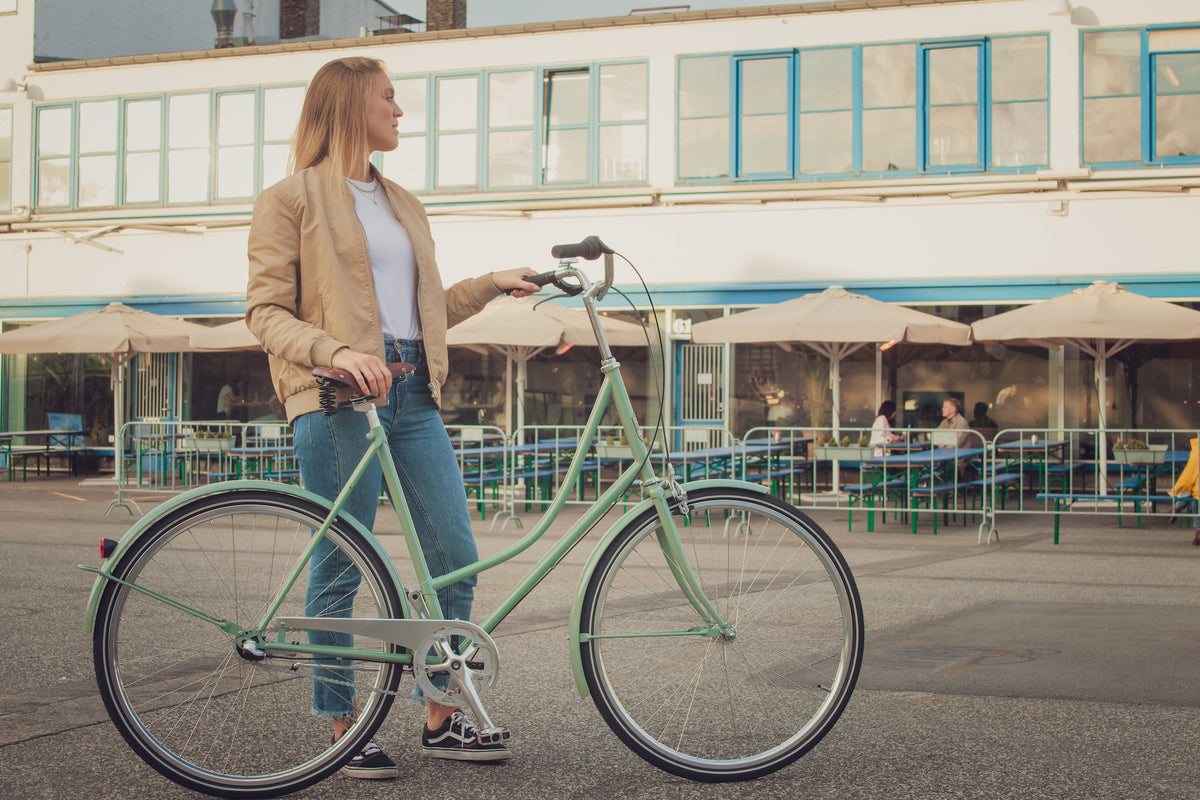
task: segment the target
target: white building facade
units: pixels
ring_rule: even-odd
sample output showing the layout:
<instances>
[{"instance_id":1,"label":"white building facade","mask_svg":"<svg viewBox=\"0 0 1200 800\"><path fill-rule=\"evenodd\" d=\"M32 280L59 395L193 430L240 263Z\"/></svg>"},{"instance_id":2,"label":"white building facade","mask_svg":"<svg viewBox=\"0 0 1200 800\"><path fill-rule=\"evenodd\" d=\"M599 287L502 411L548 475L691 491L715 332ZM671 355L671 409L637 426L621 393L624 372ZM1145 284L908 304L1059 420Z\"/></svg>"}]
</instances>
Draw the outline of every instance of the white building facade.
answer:
<instances>
[{"instance_id":1,"label":"white building facade","mask_svg":"<svg viewBox=\"0 0 1200 800\"><path fill-rule=\"evenodd\" d=\"M689 345L690 322L836 285L966 321L1104 279L1149 296L1200 303L1200 251L1193 232L1200 215L1200 7L1192 0L1093 0L1070 4L1038 0L854 0L395 35L33 64L33 20L23 1L0 19L0 42L0 76L18 84L0 95L0 319L6 328L101 306L112 300L204 322L237 315L244 309L247 228L254 195L284 175L288 144L308 77L332 57L367 54L387 63L404 113L400 148L380 160L385 173L423 197L431 217L446 283L497 267L549 268L548 246L596 234L635 263L652 289L665 334L670 422L708 422L742 430L764 423L772 396L791 395L810 407L804 422L822 422L823 360L776 348ZM1061 395L1067 418L1032 420L1083 426L1096 418L1089 363L1068 350L1050 356L976 346L970 359L926 352L887 357L884 393L913 408L919 398L953 391L972 405L1014 382ZM1157 353L1135 379L1115 363L1109 419L1168 428L1200 424L1196 360ZM29 394L34 368L10 356L2 379L4 428L41 427ZM875 360L843 366L843 422L869 424L876 404ZM178 375L166 415L203 414L210 378L190 371L198 356L171 362ZM1044 388L1056 359L1069 363L1066 384ZM712 376L719 392L696 404L698 376ZM636 277L626 270L617 280L631 291ZM555 406L551 422L570 418Z\"/></svg>"}]
</instances>

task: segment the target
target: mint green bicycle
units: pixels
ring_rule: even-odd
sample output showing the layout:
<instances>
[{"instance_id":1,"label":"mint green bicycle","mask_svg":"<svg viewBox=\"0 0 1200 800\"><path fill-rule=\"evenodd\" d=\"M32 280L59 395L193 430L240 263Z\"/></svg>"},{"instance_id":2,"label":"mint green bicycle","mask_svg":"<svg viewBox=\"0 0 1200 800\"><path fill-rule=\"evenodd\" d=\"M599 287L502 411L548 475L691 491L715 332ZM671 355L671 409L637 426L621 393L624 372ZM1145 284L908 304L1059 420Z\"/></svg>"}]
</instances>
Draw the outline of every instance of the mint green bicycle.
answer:
<instances>
[{"instance_id":1,"label":"mint green bicycle","mask_svg":"<svg viewBox=\"0 0 1200 800\"><path fill-rule=\"evenodd\" d=\"M606 723L635 753L663 770L698 781L744 781L776 771L803 755L830 730L848 703L860 670L864 637L861 601L846 561L824 531L807 516L753 484L726 480L677 481L669 463L656 475L618 367L597 321L596 307L612 284L613 254L597 237L551 250L561 263L535 280L581 296L599 342L604 380L559 493L527 536L501 552L448 575L429 574L375 409L361 394L335 405L336 371L317 371L327 385L328 413L347 405L370 420L370 446L346 490L332 503L298 487L250 479L212 484L167 501L137 523L119 542L102 542L102 565L80 567L97 575L86 613L99 689L114 724L141 758L172 781L207 794L228 797L270 797L301 790L336 771L376 733L409 673L428 698L469 710L487 741L508 738L487 714L483 699L499 677L500 654L490 634L611 508L639 487L644 497L601 535L581 575L569 619L570 655L579 692L592 697ZM496 566L525 551L545 534L565 504L609 404L614 405L635 458L495 609L477 623L443 618L436 590ZM406 585L380 543L353 518L341 513L345 497L373 458L380 459L415 577ZM341 566L338 580L355 586L326 618L306 616L305 594L320 540ZM355 691L357 718L346 735L331 743L329 721L311 714L314 679ZM605 280L592 284L574 259L605 257ZM527 671L537 668L518 651L510 656Z\"/></svg>"}]
</instances>

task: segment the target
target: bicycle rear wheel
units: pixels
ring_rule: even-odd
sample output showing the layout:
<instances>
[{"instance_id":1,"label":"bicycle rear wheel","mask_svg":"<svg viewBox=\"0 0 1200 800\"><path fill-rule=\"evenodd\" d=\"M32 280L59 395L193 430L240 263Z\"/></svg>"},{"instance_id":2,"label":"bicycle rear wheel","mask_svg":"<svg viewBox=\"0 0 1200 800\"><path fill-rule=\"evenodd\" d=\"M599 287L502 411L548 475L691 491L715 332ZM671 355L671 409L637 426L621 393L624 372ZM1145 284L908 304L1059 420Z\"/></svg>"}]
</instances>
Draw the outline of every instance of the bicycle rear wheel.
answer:
<instances>
[{"instance_id":1,"label":"bicycle rear wheel","mask_svg":"<svg viewBox=\"0 0 1200 800\"><path fill-rule=\"evenodd\" d=\"M863 644L862 608L851 572L830 538L807 515L776 499L747 489L716 488L689 493L690 515L676 519L686 564L705 595L732 629L721 631L701 616L684 595L673 564L660 544L662 526L653 508L632 521L611 543L591 576L582 605L582 666L592 696L606 722L638 755L666 771L698 781L741 781L776 771L805 754L831 728L847 704L860 670Z\"/></svg>"},{"instance_id":2,"label":"bicycle rear wheel","mask_svg":"<svg viewBox=\"0 0 1200 800\"><path fill-rule=\"evenodd\" d=\"M303 653L273 652L268 645L279 633L271 622L256 650L239 649L235 637L221 628L123 583L110 581L101 596L93 638L94 664L99 688L110 716L130 746L151 766L177 783L207 794L228 797L268 797L300 790L332 773L365 743L381 723L393 701L400 676L399 665L317 659ZM269 603L283 593L278 617L305 616L310 575L320 561L330 580L321 605L334 607L333 616L401 618L402 612L397 589L386 567L362 535L339 519L329 531L325 542L291 587L284 580L328 512L319 505L281 492L254 490L210 495L177 508L146 529L111 569L114 577L250 631L258 623ZM331 719L313 716L315 689L353 697L358 719L345 736L333 745ZM362 650L394 652L396 647L376 640L345 636L341 642ZM293 632L285 641L309 643L308 634Z\"/></svg>"}]
</instances>

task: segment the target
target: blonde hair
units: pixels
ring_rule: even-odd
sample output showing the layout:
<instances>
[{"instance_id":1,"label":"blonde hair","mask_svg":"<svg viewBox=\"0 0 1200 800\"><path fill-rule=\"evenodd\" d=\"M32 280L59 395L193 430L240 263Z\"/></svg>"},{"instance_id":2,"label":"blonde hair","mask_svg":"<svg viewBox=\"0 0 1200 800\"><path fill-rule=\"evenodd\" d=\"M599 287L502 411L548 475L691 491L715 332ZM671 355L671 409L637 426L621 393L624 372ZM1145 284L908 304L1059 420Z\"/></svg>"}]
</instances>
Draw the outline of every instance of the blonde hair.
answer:
<instances>
[{"instance_id":1,"label":"blonde hair","mask_svg":"<svg viewBox=\"0 0 1200 800\"><path fill-rule=\"evenodd\" d=\"M363 57L347 57L328 62L317 71L308 87L290 149L288 174L294 173L328 160L338 167L337 181L354 171L358 164L367 160L370 154L367 142L366 108L377 75L386 75L385 64L378 59Z\"/></svg>"}]
</instances>

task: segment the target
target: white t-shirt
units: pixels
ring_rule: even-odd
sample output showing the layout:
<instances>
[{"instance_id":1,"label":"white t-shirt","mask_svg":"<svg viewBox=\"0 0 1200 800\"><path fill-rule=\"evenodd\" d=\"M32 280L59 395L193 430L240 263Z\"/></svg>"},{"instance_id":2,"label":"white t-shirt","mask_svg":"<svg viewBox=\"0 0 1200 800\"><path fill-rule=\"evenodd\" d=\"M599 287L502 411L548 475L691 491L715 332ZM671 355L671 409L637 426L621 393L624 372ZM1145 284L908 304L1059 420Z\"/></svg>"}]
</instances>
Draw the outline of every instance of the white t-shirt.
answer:
<instances>
[{"instance_id":1,"label":"white t-shirt","mask_svg":"<svg viewBox=\"0 0 1200 800\"><path fill-rule=\"evenodd\" d=\"M346 178L355 201L355 209L366 236L384 335L388 338L418 340L423 339L417 302L417 270L411 239L388 203L383 188L376 182L365 183Z\"/></svg>"}]
</instances>

